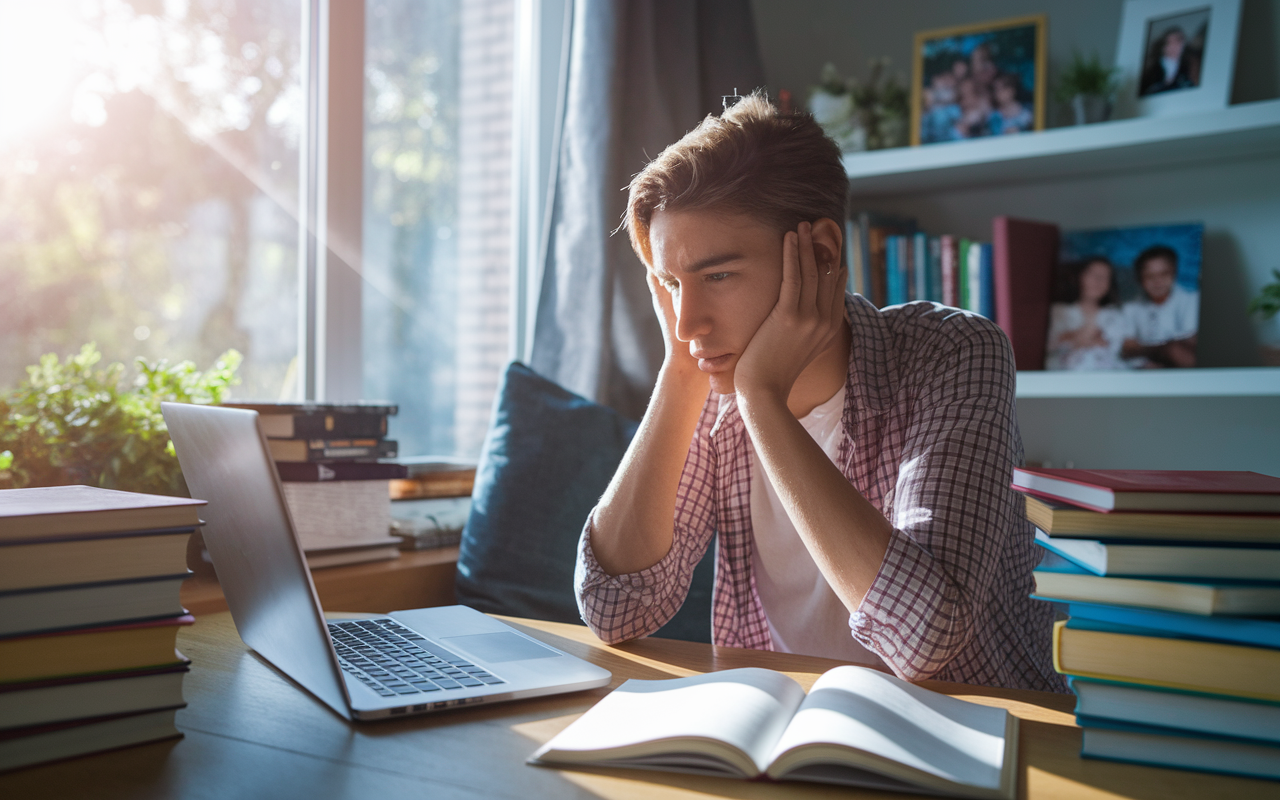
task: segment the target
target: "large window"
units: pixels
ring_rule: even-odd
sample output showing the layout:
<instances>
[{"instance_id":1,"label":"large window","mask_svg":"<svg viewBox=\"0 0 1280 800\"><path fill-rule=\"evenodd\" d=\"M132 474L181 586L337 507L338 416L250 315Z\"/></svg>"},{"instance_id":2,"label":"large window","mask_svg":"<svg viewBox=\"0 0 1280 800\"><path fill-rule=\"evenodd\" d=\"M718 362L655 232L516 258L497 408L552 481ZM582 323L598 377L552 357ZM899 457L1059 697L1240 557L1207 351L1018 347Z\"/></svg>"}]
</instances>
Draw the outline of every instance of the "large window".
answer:
<instances>
[{"instance_id":1,"label":"large window","mask_svg":"<svg viewBox=\"0 0 1280 800\"><path fill-rule=\"evenodd\" d=\"M404 454L476 455L487 427L494 390L510 349L512 85L514 39L512 0L368 0L366 13L363 266L363 395L394 400L401 410L392 430Z\"/></svg>"},{"instance_id":2,"label":"large window","mask_svg":"<svg viewBox=\"0 0 1280 800\"><path fill-rule=\"evenodd\" d=\"M41 0L0 4L0 388L11 387L24 376L23 369L45 351L65 355L92 340L108 359L190 358L205 366L232 346L245 356L238 396L296 397L298 285L297 228L299 146L303 107L299 64L301 21L299 0L152 0Z\"/></svg>"}]
</instances>

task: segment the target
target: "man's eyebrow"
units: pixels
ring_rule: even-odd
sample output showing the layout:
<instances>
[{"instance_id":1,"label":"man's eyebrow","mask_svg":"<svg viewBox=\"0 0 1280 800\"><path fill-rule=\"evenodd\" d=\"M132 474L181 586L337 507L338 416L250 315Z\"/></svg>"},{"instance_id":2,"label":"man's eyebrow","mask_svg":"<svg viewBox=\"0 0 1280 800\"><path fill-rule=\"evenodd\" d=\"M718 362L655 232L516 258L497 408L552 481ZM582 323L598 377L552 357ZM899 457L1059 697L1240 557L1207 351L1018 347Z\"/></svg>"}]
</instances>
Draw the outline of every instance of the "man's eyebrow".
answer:
<instances>
[{"instance_id":1,"label":"man's eyebrow","mask_svg":"<svg viewBox=\"0 0 1280 800\"><path fill-rule=\"evenodd\" d=\"M740 259L744 257L741 253L731 252L708 257L694 263L686 271L689 273L696 273Z\"/></svg>"}]
</instances>

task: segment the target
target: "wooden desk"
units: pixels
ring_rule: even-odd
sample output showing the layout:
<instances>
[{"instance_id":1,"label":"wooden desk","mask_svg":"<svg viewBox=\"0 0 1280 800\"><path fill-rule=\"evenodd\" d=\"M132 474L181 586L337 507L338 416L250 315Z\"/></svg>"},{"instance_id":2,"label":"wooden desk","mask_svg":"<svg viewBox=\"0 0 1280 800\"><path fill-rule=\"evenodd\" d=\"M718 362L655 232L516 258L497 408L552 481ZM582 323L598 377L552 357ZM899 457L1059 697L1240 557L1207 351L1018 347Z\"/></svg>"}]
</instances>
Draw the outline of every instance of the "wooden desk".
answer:
<instances>
[{"instance_id":1,"label":"wooden desk","mask_svg":"<svg viewBox=\"0 0 1280 800\"><path fill-rule=\"evenodd\" d=\"M372 723L349 724L253 656L240 641L227 613L206 616L180 635L179 646L194 662L184 690L190 705L177 716L185 738L0 775L0 797L9 798L352 798L457 798L529 800L536 798L790 798L909 797L798 783L770 784L656 772L611 770L574 772L526 766L526 757L605 694L607 689ZM1003 690L933 682L929 688L985 704L1005 706L1021 718L1019 795L1034 798L1275 798L1276 783L1079 759L1080 733L1072 722L1070 697L1025 691ZM613 687L627 678L668 678L743 666L763 666L788 673L807 687L836 661L649 638L619 647L603 647L584 627L510 620L534 636L613 671Z\"/></svg>"}]
</instances>

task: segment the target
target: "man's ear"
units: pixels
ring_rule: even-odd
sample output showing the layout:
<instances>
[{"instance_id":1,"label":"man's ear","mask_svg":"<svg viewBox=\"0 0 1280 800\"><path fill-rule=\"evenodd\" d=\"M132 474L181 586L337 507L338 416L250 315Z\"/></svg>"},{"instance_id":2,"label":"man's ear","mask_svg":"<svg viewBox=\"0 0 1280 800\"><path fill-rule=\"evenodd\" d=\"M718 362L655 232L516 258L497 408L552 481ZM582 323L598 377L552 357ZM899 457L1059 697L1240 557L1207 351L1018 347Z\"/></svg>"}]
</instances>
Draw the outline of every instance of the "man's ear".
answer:
<instances>
[{"instance_id":1,"label":"man's ear","mask_svg":"<svg viewBox=\"0 0 1280 800\"><path fill-rule=\"evenodd\" d=\"M829 268L833 270L839 268L843 242L843 230L840 224L830 218L823 218L813 222L811 234L819 269L823 271Z\"/></svg>"}]
</instances>

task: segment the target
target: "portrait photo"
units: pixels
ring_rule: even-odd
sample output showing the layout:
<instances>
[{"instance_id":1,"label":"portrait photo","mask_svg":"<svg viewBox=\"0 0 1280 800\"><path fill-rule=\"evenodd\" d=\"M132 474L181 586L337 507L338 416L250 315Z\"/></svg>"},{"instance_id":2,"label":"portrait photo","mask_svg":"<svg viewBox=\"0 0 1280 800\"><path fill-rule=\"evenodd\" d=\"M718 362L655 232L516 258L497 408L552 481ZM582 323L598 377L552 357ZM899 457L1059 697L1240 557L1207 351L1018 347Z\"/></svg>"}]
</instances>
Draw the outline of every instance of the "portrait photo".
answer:
<instances>
[{"instance_id":1,"label":"portrait photo","mask_svg":"<svg viewBox=\"0 0 1280 800\"><path fill-rule=\"evenodd\" d=\"M1016 134L1044 128L1045 40L1045 16L1034 16L916 33L915 41L911 119L912 145L925 144Z\"/></svg>"},{"instance_id":2,"label":"portrait photo","mask_svg":"<svg viewBox=\"0 0 1280 800\"><path fill-rule=\"evenodd\" d=\"M1148 20L1145 41L1143 66L1138 95L1144 97L1155 93L1197 88L1200 82L1212 9L1205 7Z\"/></svg>"},{"instance_id":3,"label":"portrait photo","mask_svg":"<svg viewBox=\"0 0 1280 800\"><path fill-rule=\"evenodd\" d=\"M1234 71L1241 0L1126 0L1122 13L1116 60L1118 87L1116 94L1116 116L1120 118L1136 116L1160 116L1225 108L1228 104Z\"/></svg>"},{"instance_id":4,"label":"portrait photo","mask_svg":"<svg viewBox=\"0 0 1280 800\"><path fill-rule=\"evenodd\" d=\"M1055 276L1046 345L1045 369L1089 371L1195 367L1198 329L1203 226L1197 223L1064 232Z\"/></svg>"}]
</instances>

